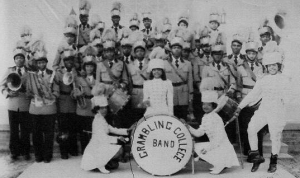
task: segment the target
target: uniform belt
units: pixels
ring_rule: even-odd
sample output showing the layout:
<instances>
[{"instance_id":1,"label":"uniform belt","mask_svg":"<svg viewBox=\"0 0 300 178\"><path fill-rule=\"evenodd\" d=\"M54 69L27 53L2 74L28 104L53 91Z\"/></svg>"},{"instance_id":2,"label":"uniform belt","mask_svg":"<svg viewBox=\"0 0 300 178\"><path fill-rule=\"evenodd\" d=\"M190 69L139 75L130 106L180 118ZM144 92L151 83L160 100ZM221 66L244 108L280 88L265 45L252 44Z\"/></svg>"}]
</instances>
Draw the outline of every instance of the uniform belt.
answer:
<instances>
[{"instance_id":1,"label":"uniform belt","mask_svg":"<svg viewBox=\"0 0 300 178\"><path fill-rule=\"evenodd\" d=\"M134 85L133 83L132 87L135 88L143 88L143 85Z\"/></svg>"},{"instance_id":2,"label":"uniform belt","mask_svg":"<svg viewBox=\"0 0 300 178\"><path fill-rule=\"evenodd\" d=\"M112 85L113 83L113 81L101 81L101 83Z\"/></svg>"},{"instance_id":3,"label":"uniform belt","mask_svg":"<svg viewBox=\"0 0 300 178\"><path fill-rule=\"evenodd\" d=\"M63 95L70 95L72 93L70 92L60 91L60 94Z\"/></svg>"},{"instance_id":4,"label":"uniform belt","mask_svg":"<svg viewBox=\"0 0 300 178\"><path fill-rule=\"evenodd\" d=\"M93 98L93 95L85 95L84 98L89 99Z\"/></svg>"},{"instance_id":5,"label":"uniform belt","mask_svg":"<svg viewBox=\"0 0 300 178\"><path fill-rule=\"evenodd\" d=\"M253 89L254 87L255 86L243 85L243 88L249 89Z\"/></svg>"},{"instance_id":6,"label":"uniform belt","mask_svg":"<svg viewBox=\"0 0 300 178\"><path fill-rule=\"evenodd\" d=\"M221 91L225 89L221 87L220 87L214 87L214 90L219 91Z\"/></svg>"},{"instance_id":7,"label":"uniform belt","mask_svg":"<svg viewBox=\"0 0 300 178\"><path fill-rule=\"evenodd\" d=\"M181 82L177 83L173 83L171 84L175 87L187 84L187 82Z\"/></svg>"}]
</instances>

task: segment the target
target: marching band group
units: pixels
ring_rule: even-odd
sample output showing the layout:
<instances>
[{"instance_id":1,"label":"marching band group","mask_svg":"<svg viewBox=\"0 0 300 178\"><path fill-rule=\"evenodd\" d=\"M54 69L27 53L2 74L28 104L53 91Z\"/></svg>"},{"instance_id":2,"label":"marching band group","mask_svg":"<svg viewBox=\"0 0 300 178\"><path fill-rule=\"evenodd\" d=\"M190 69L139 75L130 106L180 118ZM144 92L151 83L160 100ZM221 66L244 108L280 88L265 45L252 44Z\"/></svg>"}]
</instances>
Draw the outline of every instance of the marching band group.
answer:
<instances>
[{"instance_id":1,"label":"marching band group","mask_svg":"<svg viewBox=\"0 0 300 178\"><path fill-rule=\"evenodd\" d=\"M213 9L210 15L209 24L203 28L193 31L189 30L189 17L184 13L179 17L177 26L173 28L168 17L153 27L151 13L145 12L142 19L145 28L140 31L140 19L136 13L131 17L128 28L119 24L122 4L118 2L114 3L111 12L112 27L107 27L98 15L89 16L91 5L87 0L80 0L79 11L79 19L81 23L77 24L76 16L72 13L66 18L64 29L64 39L57 50L51 70L47 68L48 61L45 43L41 40L31 40L32 33L30 27L26 26L22 29L21 40L17 42L13 58L16 66L8 68L1 85L1 90L8 100L8 109L10 129L10 142L9 146L12 160L17 160L20 155L26 160L30 160L30 132L33 136L32 140L36 162L48 163L52 160L54 136L56 125L58 129L57 141L59 145L62 159L68 159L69 155L77 156L79 151L77 143L80 137L83 170L91 170L97 168L103 173L109 173L108 169L117 168L121 146L111 144L127 142L122 136L115 137L108 134L129 135L133 125L145 115L162 114L173 115L185 121L197 121L199 128L187 125L192 135L197 137L207 134L210 145L195 146L195 151L200 158L214 165L211 174L219 174L224 168L239 165L232 144L236 142L236 123L233 122L224 128L224 122L238 118L245 156L249 155L247 161L253 163L252 172L255 172L263 161L262 139L268 125L272 143L272 154L268 172L275 172L281 141L281 136L285 123L283 106L287 99L286 95L288 79L281 74L284 56L274 37L274 30L265 22L258 30L262 46L254 39L254 32L249 31L246 40L241 34L235 33L231 42L232 54L226 55L226 35L218 29L220 25L219 14ZM232 119L222 111L215 113L218 98L225 95L239 103ZM244 44L246 54L240 54Z\"/></svg>"}]
</instances>

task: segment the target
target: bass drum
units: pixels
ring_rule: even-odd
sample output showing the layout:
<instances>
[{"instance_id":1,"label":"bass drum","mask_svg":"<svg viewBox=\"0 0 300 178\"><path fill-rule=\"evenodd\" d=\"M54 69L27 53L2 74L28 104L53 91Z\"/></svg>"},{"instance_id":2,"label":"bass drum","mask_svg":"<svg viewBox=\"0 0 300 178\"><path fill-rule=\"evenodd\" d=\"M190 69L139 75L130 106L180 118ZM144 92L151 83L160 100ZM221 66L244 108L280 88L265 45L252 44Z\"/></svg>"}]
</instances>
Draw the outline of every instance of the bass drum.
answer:
<instances>
[{"instance_id":1,"label":"bass drum","mask_svg":"<svg viewBox=\"0 0 300 178\"><path fill-rule=\"evenodd\" d=\"M138 121L134 130L131 136L132 144L132 148L131 148L133 156L137 164L145 171L153 175L163 176L166 175L171 175L181 170L188 162L191 157L193 149L193 144L192 137L189 131L185 125L179 120L176 117L168 115L153 115L142 118Z\"/></svg>"}]
</instances>

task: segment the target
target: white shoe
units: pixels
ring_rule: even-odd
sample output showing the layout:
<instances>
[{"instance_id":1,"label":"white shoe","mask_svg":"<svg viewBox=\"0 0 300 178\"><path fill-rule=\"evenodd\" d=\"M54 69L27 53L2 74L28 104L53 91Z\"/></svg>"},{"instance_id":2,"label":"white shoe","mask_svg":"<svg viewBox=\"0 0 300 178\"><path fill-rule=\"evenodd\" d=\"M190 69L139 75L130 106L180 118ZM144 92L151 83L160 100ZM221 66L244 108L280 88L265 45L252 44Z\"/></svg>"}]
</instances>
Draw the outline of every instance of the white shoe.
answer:
<instances>
[{"instance_id":1,"label":"white shoe","mask_svg":"<svg viewBox=\"0 0 300 178\"><path fill-rule=\"evenodd\" d=\"M196 161L199 161L199 157L195 157L194 160L194 161L198 162Z\"/></svg>"},{"instance_id":2,"label":"white shoe","mask_svg":"<svg viewBox=\"0 0 300 178\"><path fill-rule=\"evenodd\" d=\"M104 168L106 167L100 167L102 168L97 168L99 169L101 173L108 174L110 173L110 171L106 169Z\"/></svg>"},{"instance_id":3,"label":"white shoe","mask_svg":"<svg viewBox=\"0 0 300 178\"><path fill-rule=\"evenodd\" d=\"M213 167L208 170L212 171L216 168L214 167Z\"/></svg>"},{"instance_id":4,"label":"white shoe","mask_svg":"<svg viewBox=\"0 0 300 178\"><path fill-rule=\"evenodd\" d=\"M220 167L218 168L217 166L216 168L212 168L214 169L209 173L212 174L216 175L221 173L225 168L226 167Z\"/></svg>"}]
</instances>

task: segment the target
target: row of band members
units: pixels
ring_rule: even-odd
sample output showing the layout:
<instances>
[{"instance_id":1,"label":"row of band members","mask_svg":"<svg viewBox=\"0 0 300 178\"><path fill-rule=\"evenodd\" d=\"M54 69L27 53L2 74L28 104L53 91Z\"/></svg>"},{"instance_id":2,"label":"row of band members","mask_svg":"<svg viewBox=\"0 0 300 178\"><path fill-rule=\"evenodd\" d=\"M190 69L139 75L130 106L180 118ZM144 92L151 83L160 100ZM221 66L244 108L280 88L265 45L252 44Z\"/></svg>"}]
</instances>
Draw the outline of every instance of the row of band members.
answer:
<instances>
[{"instance_id":1,"label":"row of band members","mask_svg":"<svg viewBox=\"0 0 300 178\"><path fill-rule=\"evenodd\" d=\"M91 101L92 95L91 90L95 83L100 82L106 84L109 92L115 86L128 90L131 97L130 103L118 114L108 116L108 122L116 127L127 128L144 115L145 109L143 102L143 84L149 77L151 71L148 66L149 60L146 56L146 45L144 41L137 41L133 46L132 50L135 57L130 57L132 45L120 44L123 56L119 58L116 52L116 45L112 40L102 44L104 58L97 62L97 56L93 55L93 49L89 47L85 49L86 54L76 55L76 48L70 48L62 50L58 54L62 61L64 67L57 67L55 72L46 68L48 62L45 51L39 50L33 54L33 58L36 63L36 67L34 71L45 86L51 86L49 92L41 96L34 95L27 85L30 78L25 63L26 53L21 49L15 49L14 59L16 66L9 68L1 85L3 94L9 98L8 107L11 133L10 146L12 158L17 159L19 155L24 155L26 159L30 159L29 151L30 147L29 136L32 127L33 133L33 139L36 161L50 162L52 158L54 127L55 121L57 116L60 135L59 140L62 159L67 159L69 154L74 155L78 154L76 134L81 134L82 153L91 136L84 131L91 131L91 125L94 115L91 111ZM258 43L250 42L246 44L246 55L240 54L242 43L237 40L232 41L233 54L224 59L224 44L218 44L211 47L208 42L201 44L202 53L198 53L191 59L186 57L191 56L185 48L182 38L176 37L170 41L170 51L163 54L166 78L172 82L173 88L172 102L174 106L169 111L177 117L185 119L193 113L200 124L203 113L201 106L201 90L217 90L220 96L225 93L239 101L252 89L256 81L268 72L257 59L259 51ZM23 85L17 92L9 89L6 76L11 73L17 73L21 76ZM235 142L235 127L232 123L226 130L231 142ZM84 109L76 105L76 96L83 96L88 106ZM244 154L248 154L246 129L249 121L242 123L245 145ZM72 73L74 84L66 85L63 80L66 72ZM165 42L158 39L157 43L164 47ZM254 111L244 115L250 119ZM264 33L261 38L265 36L270 39L270 33ZM80 86L84 90L74 92ZM21 132L21 138L19 138L19 125ZM39 46L44 46L41 41ZM226 118L225 114L222 118Z\"/></svg>"}]
</instances>

